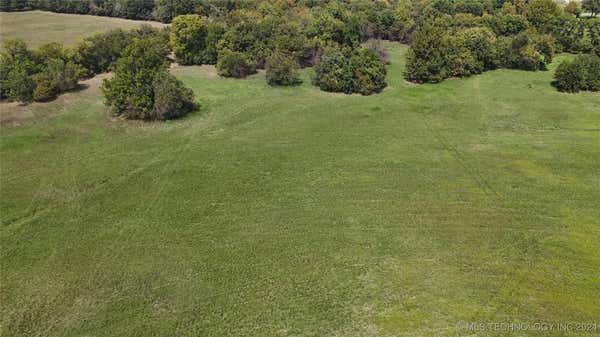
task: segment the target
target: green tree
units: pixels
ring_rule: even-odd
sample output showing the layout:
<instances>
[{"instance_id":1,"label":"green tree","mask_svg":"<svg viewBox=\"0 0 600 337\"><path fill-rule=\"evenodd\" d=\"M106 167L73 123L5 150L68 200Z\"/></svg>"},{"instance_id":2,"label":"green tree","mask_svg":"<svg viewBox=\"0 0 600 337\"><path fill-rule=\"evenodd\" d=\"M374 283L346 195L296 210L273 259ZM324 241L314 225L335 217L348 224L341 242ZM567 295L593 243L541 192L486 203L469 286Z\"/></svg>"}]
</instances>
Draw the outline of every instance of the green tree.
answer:
<instances>
[{"instance_id":1,"label":"green tree","mask_svg":"<svg viewBox=\"0 0 600 337\"><path fill-rule=\"evenodd\" d=\"M56 97L57 94L76 88L79 80L84 72L82 67L70 61L65 61L59 58L54 58L46 61L46 63L43 71L34 75L33 80L36 85L35 89L33 92L33 100L38 101L46 101Z\"/></svg>"},{"instance_id":2,"label":"green tree","mask_svg":"<svg viewBox=\"0 0 600 337\"><path fill-rule=\"evenodd\" d=\"M220 52L218 57L217 70L219 75L226 77L242 78L254 73L256 73L256 67L253 62L246 54L239 52L226 49Z\"/></svg>"},{"instance_id":3,"label":"green tree","mask_svg":"<svg viewBox=\"0 0 600 337\"><path fill-rule=\"evenodd\" d=\"M212 22L207 25L207 31L205 41L205 48L202 54L202 62L205 64L216 64L218 59L218 43L222 38L225 32L225 28L219 23Z\"/></svg>"},{"instance_id":4,"label":"green tree","mask_svg":"<svg viewBox=\"0 0 600 337\"><path fill-rule=\"evenodd\" d=\"M160 70L155 76L153 82L154 101L153 108L150 114L144 118L160 120L172 119L181 117L195 109L194 98L192 90L184 86L184 84L174 76L170 74L165 70Z\"/></svg>"},{"instance_id":5,"label":"green tree","mask_svg":"<svg viewBox=\"0 0 600 337\"><path fill-rule=\"evenodd\" d=\"M557 4L554 0L530 0L525 10L525 15L529 21L532 25L539 28L546 29L549 25L553 19L561 15L561 11Z\"/></svg>"},{"instance_id":6,"label":"green tree","mask_svg":"<svg viewBox=\"0 0 600 337\"><path fill-rule=\"evenodd\" d=\"M600 56L600 20L598 19L595 20L589 24L589 28L588 30L592 46L596 54L596 55Z\"/></svg>"},{"instance_id":7,"label":"green tree","mask_svg":"<svg viewBox=\"0 0 600 337\"><path fill-rule=\"evenodd\" d=\"M163 22L167 23L172 21L172 19L179 15L192 13L195 9L200 3L200 1L194 0L187 0L183 1L179 0L154 0L154 9L152 13L152 17L157 20Z\"/></svg>"},{"instance_id":8,"label":"green tree","mask_svg":"<svg viewBox=\"0 0 600 337\"><path fill-rule=\"evenodd\" d=\"M266 60L266 76L267 82L271 85L293 85L301 83L299 76L299 65L295 58L287 54L277 51L276 51Z\"/></svg>"},{"instance_id":9,"label":"green tree","mask_svg":"<svg viewBox=\"0 0 600 337\"><path fill-rule=\"evenodd\" d=\"M582 8L587 11L594 17L596 17L599 12L600 14L600 0L583 0L582 4Z\"/></svg>"},{"instance_id":10,"label":"green tree","mask_svg":"<svg viewBox=\"0 0 600 337\"><path fill-rule=\"evenodd\" d=\"M193 14L177 16L172 22L170 39L172 48L179 63L184 65L197 64L202 64L204 59L204 51L206 44L207 30L207 26L203 19L198 15Z\"/></svg>"},{"instance_id":11,"label":"green tree","mask_svg":"<svg viewBox=\"0 0 600 337\"><path fill-rule=\"evenodd\" d=\"M578 92L582 90L596 91L600 91L600 57L593 55L580 55L573 60L568 60L564 61L558 66L554 76L555 81L552 83L559 91L572 92Z\"/></svg>"},{"instance_id":12,"label":"green tree","mask_svg":"<svg viewBox=\"0 0 600 337\"><path fill-rule=\"evenodd\" d=\"M122 57L117 62L113 78L104 81L102 88L105 98L105 104L109 106L114 114L133 119L144 119L151 115L154 103L154 80L157 73L166 70L167 66L162 45L158 44L155 39L149 38L144 39L137 39L129 46L125 50Z\"/></svg>"},{"instance_id":13,"label":"green tree","mask_svg":"<svg viewBox=\"0 0 600 337\"><path fill-rule=\"evenodd\" d=\"M445 63L445 56L444 45L446 40L446 32L441 28L427 24L420 27L415 33L411 47L407 55L407 63L405 72L405 76L408 80L420 83L427 82L438 82L446 78Z\"/></svg>"},{"instance_id":14,"label":"green tree","mask_svg":"<svg viewBox=\"0 0 600 337\"><path fill-rule=\"evenodd\" d=\"M127 46L131 44L133 38L132 34L126 32L120 29L116 29L108 32L96 34L92 36L84 38L75 48L73 60L84 67L88 76L108 71L120 56Z\"/></svg>"},{"instance_id":15,"label":"green tree","mask_svg":"<svg viewBox=\"0 0 600 337\"><path fill-rule=\"evenodd\" d=\"M25 102L30 102L33 98L33 92L35 88L35 84L31 76L33 66L30 61L13 61L8 64L9 69L8 69L6 78L3 78L2 83L1 82L3 95L10 100Z\"/></svg>"},{"instance_id":16,"label":"green tree","mask_svg":"<svg viewBox=\"0 0 600 337\"><path fill-rule=\"evenodd\" d=\"M387 86L386 79L387 71L385 65L373 51L365 48L361 48L356 51L353 54L350 61L354 71L353 76L353 91L364 95L368 95L382 91Z\"/></svg>"},{"instance_id":17,"label":"green tree","mask_svg":"<svg viewBox=\"0 0 600 337\"><path fill-rule=\"evenodd\" d=\"M0 54L0 98L4 98L15 101L28 102L32 100L32 96L35 85L31 77L34 73L38 71L38 67L35 62L33 52L30 51L24 41L17 39L10 39L3 42L2 45L4 52Z\"/></svg>"},{"instance_id":18,"label":"green tree","mask_svg":"<svg viewBox=\"0 0 600 337\"><path fill-rule=\"evenodd\" d=\"M324 91L351 93L354 88L353 77L354 73L347 53L337 48L330 48L325 51L320 62L315 67L315 71L314 84Z\"/></svg>"}]
</instances>

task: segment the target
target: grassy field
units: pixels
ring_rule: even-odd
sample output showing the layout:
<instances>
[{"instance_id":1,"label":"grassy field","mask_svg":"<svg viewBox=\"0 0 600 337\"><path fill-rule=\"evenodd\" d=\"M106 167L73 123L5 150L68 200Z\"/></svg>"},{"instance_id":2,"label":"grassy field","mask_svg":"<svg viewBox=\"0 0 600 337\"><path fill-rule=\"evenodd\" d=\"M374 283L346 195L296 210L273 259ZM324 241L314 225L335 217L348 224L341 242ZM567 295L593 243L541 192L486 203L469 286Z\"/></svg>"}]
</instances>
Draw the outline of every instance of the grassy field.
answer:
<instances>
[{"instance_id":1,"label":"grassy field","mask_svg":"<svg viewBox=\"0 0 600 337\"><path fill-rule=\"evenodd\" d=\"M600 307L600 94L560 94L549 85L560 56L547 73L501 70L466 79L454 79L435 85L412 85L401 80L406 47L388 44L393 57L389 72L389 87L379 95L364 97L321 92L309 84L310 70L303 71L304 85L291 88L270 88L261 73L244 80L217 78L213 67L174 68L173 72L195 91L201 110L181 120L162 123L128 122L111 118L102 105L96 81L82 92L64 95L54 102L26 107L4 105L5 112L26 117L5 122L0 139L1 295L1 323L3 336L531 336L582 336L577 331L466 331L463 322L599 322ZM600 336L600 329L583 336Z\"/></svg>"},{"instance_id":2,"label":"grassy field","mask_svg":"<svg viewBox=\"0 0 600 337\"><path fill-rule=\"evenodd\" d=\"M4 40L8 38L19 38L25 40L30 47L34 48L49 42L58 42L68 45L73 45L80 41L82 37L90 35L94 33L106 31L117 28L132 29L146 23L156 27L164 25L158 22L129 20L125 19L85 15L65 14L55 13L40 11L27 11L25 12L16 12L12 13L0 12L0 40Z\"/></svg>"}]
</instances>

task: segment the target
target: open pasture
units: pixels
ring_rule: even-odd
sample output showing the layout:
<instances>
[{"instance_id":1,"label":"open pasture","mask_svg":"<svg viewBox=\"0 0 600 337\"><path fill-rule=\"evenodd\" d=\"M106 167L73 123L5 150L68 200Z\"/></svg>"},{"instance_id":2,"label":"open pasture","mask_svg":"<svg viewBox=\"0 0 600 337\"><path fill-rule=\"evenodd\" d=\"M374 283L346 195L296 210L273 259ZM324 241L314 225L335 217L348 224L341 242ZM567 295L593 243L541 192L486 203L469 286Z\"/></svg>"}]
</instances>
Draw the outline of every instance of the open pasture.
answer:
<instances>
[{"instance_id":1,"label":"open pasture","mask_svg":"<svg viewBox=\"0 0 600 337\"><path fill-rule=\"evenodd\" d=\"M45 43L52 42L58 42L70 46L74 45L84 37L95 33L102 32L117 28L130 29L136 28L143 24L149 24L155 27L163 26L162 23L150 21L140 21L117 18L86 15L68 14L55 13L42 11L28 11L24 12L0 12L0 41L10 38L19 38L24 40L30 48L35 48Z\"/></svg>"},{"instance_id":2,"label":"open pasture","mask_svg":"<svg viewBox=\"0 0 600 337\"><path fill-rule=\"evenodd\" d=\"M310 85L310 70L303 70L304 85L288 88L269 88L262 72L243 80L218 78L213 67L177 67L171 70L194 90L201 110L182 119L161 123L130 122L111 118L102 104L97 83L43 105L3 106L14 114L27 110L30 117L4 123L0 138L0 197L1 323L3 336L463 336L475 334L463 329L463 322L594 322L600 314L600 94L561 94L549 85L560 56L547 72L500 70L466 79L452 79L436 85L411 85L402 79L406 46L387 44L393 56L388 75L389 86L380 94L367 97L322 92ZM579 336L577 332L526 331L529 336ZM507 331L478 331L476 336L508 336Z\"/></svg>"}]
</instances>

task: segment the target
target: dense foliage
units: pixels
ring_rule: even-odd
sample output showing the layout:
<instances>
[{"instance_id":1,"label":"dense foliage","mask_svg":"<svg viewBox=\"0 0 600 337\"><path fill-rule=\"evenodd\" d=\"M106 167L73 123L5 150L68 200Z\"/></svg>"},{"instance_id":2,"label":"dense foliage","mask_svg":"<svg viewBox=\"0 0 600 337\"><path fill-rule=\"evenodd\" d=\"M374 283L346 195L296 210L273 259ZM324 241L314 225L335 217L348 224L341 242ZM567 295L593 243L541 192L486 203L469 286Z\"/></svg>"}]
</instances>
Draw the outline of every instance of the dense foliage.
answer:
<instances>
[{"instance_id":1,"label":"dense foliage","mask_svg":"<svg viewBox=\"0 0 600 337\"><path fill-rule=\"evenodd\" d=\"M320 63L316 65L315 70L314 84L318 86L325 91L349 93L359 93L364 95L368 95L379 92L388 85L385 80L387 71L384 64L372 50L364 48L353 49L347 48L343 49L335 48L328 48L325 52Z\"/></svg>"},{"instance_id":2,"label":"dense foliage","mask_svg":"<svg viewBox=\"0 0 600 337\"><path fill-rule=\"evenodd\" d=\"M0 98L15 101L27 102L32 101L46 101L54 98L60 93L77 88L78 81L85 72L81 66L70 60L67 50L57 43L52 43L45 45L34 51L29 50L24 42L20 40L8 40L3 43L4 53L0 53Z\"/></svg>"},{"instance_id":3,"label":"dense foliage","mask_svg":"<svg viewBox=\"0 0 600 337\"><path fill-rule=\"evenodd\" d=\"M178 62L183 65L198 64L203 64L203 52L206 47L207 26L205 22L199 15L191 14L189 15L182 15L177 17L173 20L170 39L171 46Z\"/></svg>"},{"instance_id":4,"label":"dense foliage","mask_svg":"<svg viewBox=\"0 0 600 337\"><path fill-rule=\"evenodd\" d=\"M570 3L561 8L557 2L552 0L529 0L482 1L476 5L461 1L432 0L424 2L416 0L411 2L421 6L415 17L417 25L412 36L412 43L405 75L407 79L417 82L438 82L449 77L469 76L483 71L500 67L528 70L545 70L556 52L588 53L598 49L598 22L579 17L582 12L579 3Z\"/></svg>"},{"instance_id":5,"label":"dense foliage","mask_svg":"<svg viewBox=\"0 0 600 337\"><path fill-rule=\"evenodd\" d=\"M570 61L571 60L564 61L559 65L555 73L555 80L554 85L558 90L568 92L578 92L583 90L594 91L600 91L600 57L592 55L581 55Z\"/></svg>"},{"instance_id":6,"label":"dense foliage","mask_svg":"<svg viewBox=\"0 0 600 337\"><path fill-rule=\"evenodd\" d=\"M255 65L246 54L240 52L228 50L223 50L219 55L217 66L217 70L219 75L226 77L242 78L252 74L256 73L256 67Z\"/></svg>"},{"instance_id":7,"label":"dense foliage","mask_svg":"<svg viewBox=\"0 0 600 337\"><path fill-rule=\"evenodd\" d=\"M561 5L555 0L320 0L275 1L259 0L236 1L222 0L86 0L77 2L66 0L29 0L23 1L1 0L1 10L43 9L61 12L117 16L138 19L153 19L172 23L172 28L153 33L148 28L135 34L118 30L86 38L73 51L72 61L83 67L87 76L112 69L124 50L134 39L156 34L172 50L179 64L216 64L219 74L226 77L244 77L260 69L267 68L267 81L271 84L292 84L298 79L297 67L317 66L315 83L325 91L372 93L381 90L385 82L380 77L390 59L377 41L384 39L410 43L405 78L415 82L439 82L450 77L464 77L501 67L528 70L545 70L556 52L587 53L600 54L600 22L589 16L596 16L598 0L588 0ZM14 64L14 74L31 74L27 64ZM14 88L13 92L29 92L31 84L24 80ZM373 53L379 61L370 60ZM364 47L372 51L366 53Z\"/></svg>"},{"instance_id":8,"label":"dense foliage","mask_svg":"<svg viewBox=\"0 0 600 337\"><path fill-rule=\"evenodd\" d=\"M167 51L157 37L147 37L140 39L135 39L124 51L122 56L117 62L113 78L104 81L102 88L105 98L105 104L109 106L114 114L131 119L161 120L179 117L187 113L193 109L193 96L190 90L184 87L182 83L167 71L167 63L166 59Z\"/></svg>"},{"instance_id":9,"label":"dense foliage","mask_svg":"<svg viewBox=\"0 0 600 337\"><path fill-rule=\"evenodd\" d=\"M299 64L295 58L282 52L275 52L266 60L266 76L267 82L271 85L293 85L301 83L299 76Z\"/></svg>"}]
</instances>

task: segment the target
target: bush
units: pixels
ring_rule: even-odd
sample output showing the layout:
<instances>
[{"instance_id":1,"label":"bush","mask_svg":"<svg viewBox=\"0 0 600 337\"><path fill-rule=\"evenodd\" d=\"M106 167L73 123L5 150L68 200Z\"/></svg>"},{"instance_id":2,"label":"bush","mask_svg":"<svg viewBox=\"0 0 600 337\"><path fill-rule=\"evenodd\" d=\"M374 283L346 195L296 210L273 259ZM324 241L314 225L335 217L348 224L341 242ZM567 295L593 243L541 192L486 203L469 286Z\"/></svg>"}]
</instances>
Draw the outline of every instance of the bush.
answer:
<instances>
[{"instance_id":1,"label":"bush","mask_svg":"<svg viewBox=\"0 0 600 337\"><path fill-rule=\"evenodd\" d=\"M298 72L299 66L298 62L293 57L281 52L275 52L266 60L266 76L268 84L273 85L295 85L301 83Z\"/></svg>"},{"instance_id":2,"label":"bush","mask_svg":"<svg viewBox=\"0 0 600 337\"><path fill-rule=\"evenodd\" d=\"M10 100L15 101L28 102L33 99L33 92L35 88L35 84L30 74L31 74L32 64L27 61L22 61L6 62L2 62L3 68L6 63L6 70L2 70L2 73L6 73L6 77L2 77L0 85L2 88L2 95Z\"/></svg>"},{"instance_id":3,"label":"bush","mask_svg":"<svg viewBox=\"0 0 600 337\"><path fill-rule=\"evenodd\" d=\"M562 15L562 12L556 1L552 0L529 0L526 7L525 12L525 16L532 25L539 28L543 30L549 28L553 19Z\"/></svg>"},{"instance_id":4,"label":"bush","mask_svg":"<svg viewBox=\"0 0 600 337\"><path fill-rule=\"evenodd\" d=\"M178 80L168 73L163 44L154 37L142 39L136 39L124 52L122 58L118 60L114 77L104 81L102 88L105 98L105 102L115 114L131 119L160 120L175 118L182 116L194 108L192 91L188 89Z\"/></svg>"},{"instance_id":5,"label":"bush","mask_svg":"<svg viewBox=\"0 0 600 337\"><path fill-rule=\"evenodd\" d=\"M556 40L557 44L560 48L561 51L572 52L576 53L581 52L588 52L591 48L589 41L585 41L585 22L575 17L563 16L554 19L549 29L550 33Z\"/></svg>"},{"instance_id":6,"label":"bush","mask_svg":"<svg viewBox=\"0 0 600 337\"><path fill-rule=\"evenodd\" d=\"M163 22L171 22L173 18L179 15L183 14L192 13L195 7L199 5L199 0L172 1L174 0L154 0L155 7L152 13L152 17L157 20Z\"/></svg>"},{"instance_id":7,"label":"bush","mask_svg":"<svg viewBox=\"0 0 600 337\"><path fill-rule=\"evenodd\" d=\"M70 61L66 62L61 59L51 59L46 62L45 67L43 71L34 75L33 80L36 86L33 92L33 100L38 101L46 101L56 97L59 93L74 89L77 87L78 82L84 69Z\"/></svg>"},{"instance_id":8,"label":"bush","mask_svg":"<svg viewBox=\"0 0 600 337\"><path fill-rule=\"evenodd\" d=\"M489 28L476 27L462 30L456 35L462 45L472 54L478 64L476 65L477 70L487 70L496 68L500 64L496 47L496 36Z\"/></svg>"},{"instance_id":9,"label":"bush","mask_svg":"<svg viewBox=\"0 0 600 337\"><path fill-rule=\"evenodd\" d=\"M555 80L554 85L559 91L572 92L576 92L580 91L585 84L584 75L584 70L579 63L571 61L564 61L558 66L554 76Z\"/></svg>"},{"instance_id":10,"label":"bush","mask_svg":"<svg viewBox=\"0 0 600 337\"><path fill-rule=\"evenodd\" d=\"M423 26L415 35L412 47L409 52L405 75L407 79L417 82L438 82L446 78L455 76L462 77L480 73L486 70L496 68L500 63L497 48L496 38L493 32L487 28L477 27L458 30L452 35L445 32L439 27Z\"/></svg>"},{"instance_id":11,"label":"bush","mask_svg":"<svg viewBox=\"0 0 600 337\"><path fill-rule=\"evenodd\" d=\"M334 92L355 93L360 93L364 95L368 95L379 92L388 85L385 80L387 72L385 66L373 52L365 48L360 48L353 50L349 49L341 50L337 48L329 48L324 54L321 61L315 68L315 73L314 84L320 87L321 90Z\"/></svg>"},{"instance_id":12,"label":"bush","mask_svg":"<svg viewBox=\"0 0 600 337\"><path fill-rule=\"evenodd\" d=\"M420 83L427 82L439 82L447 77L445 66L446 51L445 42L447 40L445 31L439 27L428 25L424 25L417 30L413 37L413 42L407 56L407 63L405 72L405 76L408 80Z\"/></svg>"},{"instance_id":13,"label":"bush","mask_svg":"<svg viewBox=\"0 0 600 337\"><path fill-rule=\"evenodd\" d=\"M178 63L185 65L198 64L202 64L204 60L203 53L204 52L207 34L207 25L199 15L191 14L189 15L181 15L174 18L172 23L170 40L172 48Z\"/></svg>"},{"instance_id":14,"label":"bush","mask_svg":"<svg viewBox=\"0 0 600 337\"><path fill-rule=\"evenodd\" d=\"M338 49L331 48L325 51L321 59L321 62L315 66L315 73L314 84L324 91L337 92L352 93L354 88L353 81L353 71L347 54Z\"/></svg>"},{"instance_id":15,"label":"bush","mask_svg":"<svg viewBox=\"0 0 600 337\"><path fill-rule=\"evenodd\" d=\"M387 71L385 65L373 51L368 49L360 49L351 57L351 65L354 70L353 79L353 91L364 95L368 95L382 91L387 86L386 79Z\"/></svg>"},{"instance_id":16,"label":"bush","mask_svg":"<svg viewBox=\"0 0 600 337\"><path fill-rule=\"evenodd\" d=\"M155 76L153 81L154 103L151 113L144 118L149 119L164 120L169 119L178 118L192 111L195 107L193 100L194 96L192 90L184 86L183 83L165 70L158 72Z\"/></svg>"},{"instance_id":17,"label":"bush","mask_svg":"<svg viewBox=\"0 0 600 337\"><path fill-rule=\"evenodd\" d=\"M501 55L503 67L527 70L545 70L547 64L551 62L553 57L553 39L547 35L536 35L529 32L525 32L512 37L500 39L498 48Z\"/></svg>"},{"instance_id":18,"label":"bush","mask_svg":"<svg viewBox=\"0 0 600 337\"><path fill-rule=\"evenodd\" d=\"M86 38L75 47L74 57L74 61L82 66L87 70L85 75L92 76L99 73L107 72L112 66L115 61L118 60L125 48L132 43L133 37L132 35L120 29L116 29L105 33L100 33Z\"/></svg>"},{"instance_id":19,"label":"bush","mask_svg":"<svg viewBox=\"0 0 600 337\"><path fill-rule=\"evenodd\" d=\"M600 19L596 19L589 24L589 28L588 30L592 46L593 49L596 54L596 55L600 57Z\"/></svg>"},{"instance_id":20,"label":"bush","mask_svg":"<svg viewBox=\"0 0 600 337\"><path fill-rule=\"evenodd\" d=\"M220 52L218 59L217 70L219 75L226 77L242 78L252 74L256 73L256 68L254 64L244 53L227 50L224 50Z\"/></svg>"},{"instance_id":21,"label":"bush","mask_svg":"<svg viewBox=\"0 0 600 337\"><path fill-rule=\"evenodd\" d=\"M225 32L225 28L221 25L217 23L212 22L207 25L207 32L205 40L205 48L202 53L202 62L205 64L216 64L218 60L218 49L217 45L220 40Z\"/></svg>"},{"instance_id":22,"label":"bush","mask_svg":"<svg viewBox=\"0 0 600 337\"><path fill-rule=\"evenodd\" d=\"M582 90L596 91L600 91L600 57L592 55L581 55L571 61L564 61L558 66L554 76L555 81L552 83L559 91L570 92L578 92Z\"/></svg>"},{"instance_id":23,"label":"bush","mask_svg":"<svg viewBox=\"0 0 600 337\"><path fill-rule=\"evenodd\" d=\"M155 40L150 38L144 39L136 39L124 52L123 57L118 60L113 78L104 81L102 88L105 98L105 104L109 106L114 114L133 119L147 119L153 116L152 111L154 103L154 81L156 74L162 71L166 71L167 64L161 46L157 44Z\"/></svg>"},{"instance_id":24,"label":"bush","mask_svg":"<svg viewBox=\"0 0 600 337\"><path fill-rule=\"evenodd\" d=\"M511 14L498 14L494 15L485 15L483 18L484 24L491 29L496 35L503 36L515 35L527 29L529 24L527 20L523 16L519 15Z\"/></svg>"},{"instance_id":25,"label":"bush","mask_svg":"<svg viewBox=\"0 0 600 337\"><path fill-rule=\"evenodd\" d=\"M33 80L35 84L35 89L33 90L32 99L35 101L41 102L48 101L56 97L58 90L54 83L52 78L45 74L41 73L33 76Z\"/></svg>"},{"instance_id":26,"label":"bush","mask_svg":"<svg viewBox=\"0 0 600 337\"><path fill-rule=\"evenodd\" d=\"M35 61L34 53L28 49L24 41L17 39L11 39L3 42L2 45L4 52L0 53L0 98L15 101L27 102L32 100L32 95L35 88L35 83L33 82L32 75L39 71L39 66Z\"/></svg>"}]
</instances>

